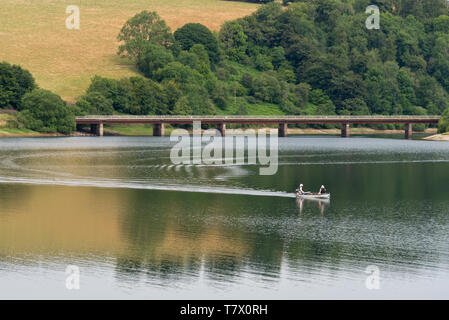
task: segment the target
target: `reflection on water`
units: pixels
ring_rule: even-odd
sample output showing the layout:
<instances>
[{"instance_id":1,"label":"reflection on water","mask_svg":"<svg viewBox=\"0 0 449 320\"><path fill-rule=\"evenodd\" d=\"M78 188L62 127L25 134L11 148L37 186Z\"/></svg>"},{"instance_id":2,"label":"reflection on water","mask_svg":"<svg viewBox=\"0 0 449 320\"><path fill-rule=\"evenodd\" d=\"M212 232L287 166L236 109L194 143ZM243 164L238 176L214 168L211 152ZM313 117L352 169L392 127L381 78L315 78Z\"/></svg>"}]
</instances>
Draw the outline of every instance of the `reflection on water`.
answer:
<instances>
[{"instance_id":1,"label":"reflection on water","mask_svg":"<svg viewBox=\"0 0 449 320\"><path fill-rule=\"evenodd\" d=\"M290 137L280 140L279 169L275 176L259 176L257 166L202 166L172 165L169 159L171 142L165 138L102 137L95 138L0 139L0 297L115 298L319 298L448 297L449 289L449 204L447 182L449 178L449 144L434 142L355 138ZM300 181L314 190L324 183L332 193L332 200L295 199L293 192ZM65 267L74 264L81 268L81 291L68 291L65 287ZM374 264L381 269L381 290L372 291L365 288L366 268Z\"/></svg>"},{"instance_id":2,"label":"reflection on water","mask_svg":"<svg viewBox=\"0 0 449 320\"><path fill-rule=\"evenodd\" d=\"M304 203L308 204L309 203L315 203L317 206L321 215L323 216L324 214L325 209L330 203L330 199L311 199L297 198L296 200L299 210L299 214L301 217L304 209Z\"/></svg>"}]
</instances>

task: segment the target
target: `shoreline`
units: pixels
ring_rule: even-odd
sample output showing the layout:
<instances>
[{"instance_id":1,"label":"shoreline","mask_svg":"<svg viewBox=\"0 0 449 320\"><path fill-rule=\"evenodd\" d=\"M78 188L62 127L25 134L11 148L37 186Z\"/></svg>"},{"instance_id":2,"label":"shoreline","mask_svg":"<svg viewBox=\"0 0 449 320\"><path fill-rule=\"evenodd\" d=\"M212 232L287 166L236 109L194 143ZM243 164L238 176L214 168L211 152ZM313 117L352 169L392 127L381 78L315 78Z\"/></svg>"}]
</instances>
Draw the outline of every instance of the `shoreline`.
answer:
<instances>
[{"instance_id":1,"label":"shoreline","mask_svg":"<svg viewBox=\"0 0 449 320\"><path fill-rule=\"evenodd\" d=\"M431 141L449 141L449 131L448 133L438 134L433 135L428 137L423 138L424 140Z\"/></svg>"},{"instance_id":2,"label":"shoreline","mask_svg":"<svg viewBox=\"0 0 449 320\"><path fill-rule=\"evenodd\" d=\"M58 133L45 133L31 132L17 133L5 131L0 128L0 138L27 137L71 137L92 136L96 136L90 133L77 131L69 135L66 135ZM288 128L288 135L340 135L340 129L324 129L308 128L304 129L300 128ZM369 128L351 128L351 135L399 135L404 133L404 130L381 130ZM414 132L414 134L427 134L432 136L422 138L429 141L449 141L449 134L437 134L437 128L429 128L422 132ZM126 132L120 132L120 130L114 130L110 128L105 128L105 136L153 136L152 128L148 128L147 130L143 130L137 134L130 134ZM239 129L227 129L227 134L238 134ZM254 128L255 130L272 129L275 128L264 127L259 128ZM173 129L168 129L166 132L167 137ZM188 130L191 135L192 130Z\"/></svg>"},{"instance_id":3,"label":"shoreline","mask_svg":"<svg viewBox=\"0 0 449 320\"><path fill-rule=\"evenodd\" d=\"M23 138L44 137L68 137L89 136L96 136L89 133L77 132L75 132L69 135L66 135L58 133L41 133L37 132L17 133L11 133L7 131L2 130L2 128L0 128L0 139L3 138L18 138L22 137Z\"/></svg>"}]
</instances>

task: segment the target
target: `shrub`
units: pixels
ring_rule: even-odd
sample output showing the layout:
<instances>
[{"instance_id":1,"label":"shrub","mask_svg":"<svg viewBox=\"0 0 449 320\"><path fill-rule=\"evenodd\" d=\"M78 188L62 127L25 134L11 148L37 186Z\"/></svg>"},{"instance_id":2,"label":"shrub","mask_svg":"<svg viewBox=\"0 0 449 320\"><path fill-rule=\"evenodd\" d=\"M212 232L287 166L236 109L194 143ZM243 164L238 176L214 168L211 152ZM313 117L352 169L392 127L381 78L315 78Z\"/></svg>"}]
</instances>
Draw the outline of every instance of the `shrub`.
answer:
<instances>
[{"instance_id":1,"label":"shrub","mask_svg":"<svg viewBox=\"0 0 449 320\"><path fill-rule=\"evenodd\" d=\"M75 119L72 111L65 101L62 100L61 97L49 91L41 89L35 89L23 97L18 118L24 125L26 128L40 132L53 133L58 132L64 134L70 134L75 128Z\"/></svg>"},{"instance_id":2,"label":"shrub","mask_svg":"<svg viewBox=\"0 0 449 320\"><path fill-rule=\"evenodd\" d=\"M248 113L248 109L246 105L247 104L242 104L244 103L240 104L238 109L236 110L235 115L248 115L249 111Z\"/></svg>"},{"instance_id":3,"label":"shrub","mask_svg":"<svg viewBox=\"0 0 449 320\"><path fill-rule=\"evenodd\" d=\"M10 119L6 121L6 127L12 129L20 129L24 128L24 124L19 121L15 119Z\"/></svg>"}]
</instances>

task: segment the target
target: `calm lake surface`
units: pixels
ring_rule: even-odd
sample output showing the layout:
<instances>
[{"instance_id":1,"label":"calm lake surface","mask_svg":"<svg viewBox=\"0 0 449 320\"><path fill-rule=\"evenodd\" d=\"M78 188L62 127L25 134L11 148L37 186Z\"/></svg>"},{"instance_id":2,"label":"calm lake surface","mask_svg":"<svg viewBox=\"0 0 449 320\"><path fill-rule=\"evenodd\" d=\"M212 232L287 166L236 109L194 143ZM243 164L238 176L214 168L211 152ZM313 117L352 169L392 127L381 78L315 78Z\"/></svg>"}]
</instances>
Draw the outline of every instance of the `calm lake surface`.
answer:
<instances>
[{"instance_id":1,"label":"calm lake surface","mask_svg":"<svg viewBox=\"0 0 449 320\"><path fill-rule=\"evenodd\" d=\"M203 166L172 165L169 157L172 144L168 138L130 137L16 138L0 139L0 298L92 298L219 299L388 298L449 298L449 143L367 137L340 138L336 137L293 136L279 140L279 169L275 176L260 176L258 166ZM324 183L333 196L329 202L307 201L299 202L291 195L301 181L307 190L316 191ZM80 290L66 290L66 268L69 264L80 267ZM365 272L370 265L379 269L380 290L368 290L365 283L370 274Z\"/></svg>"}]
</instances>

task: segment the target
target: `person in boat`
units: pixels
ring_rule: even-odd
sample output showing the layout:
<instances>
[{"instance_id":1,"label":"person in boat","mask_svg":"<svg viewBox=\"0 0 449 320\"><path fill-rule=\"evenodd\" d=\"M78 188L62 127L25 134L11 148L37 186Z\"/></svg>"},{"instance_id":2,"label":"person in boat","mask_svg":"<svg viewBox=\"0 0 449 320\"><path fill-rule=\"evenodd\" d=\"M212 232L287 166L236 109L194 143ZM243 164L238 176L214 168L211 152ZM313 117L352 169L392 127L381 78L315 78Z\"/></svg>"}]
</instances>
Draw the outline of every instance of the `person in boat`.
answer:
<instances>
[{"instance_id":1,"label":"person in boat","mask_svg":"<svg viewBox=\"0 0 449 320\"><path fill-rule=\"evenodd\" d=\"M318 195L319 193L319 195L323 194L327 194L327 191L324 185L323 184L320 188Z\"/></svg>"},{"instance_id":2,"label":"person in boat","mask_svg":"<svg viewBox=\"0 0 449 320\"><path fill-rule=\"evenodd\" d=\"M303 184L300 184L297 190L296 189L297 193L298 194L302 195L306 193L303 191Z\"/></svg>"}]
</instances>

